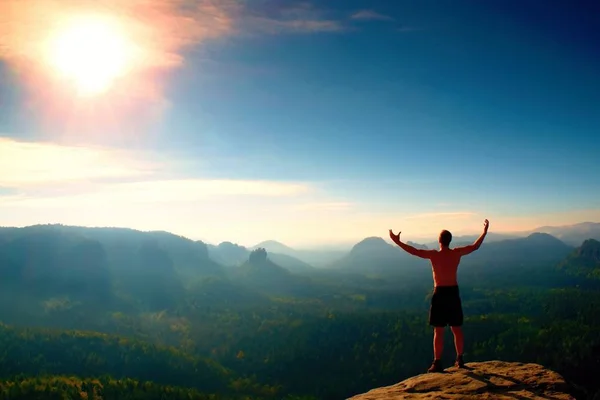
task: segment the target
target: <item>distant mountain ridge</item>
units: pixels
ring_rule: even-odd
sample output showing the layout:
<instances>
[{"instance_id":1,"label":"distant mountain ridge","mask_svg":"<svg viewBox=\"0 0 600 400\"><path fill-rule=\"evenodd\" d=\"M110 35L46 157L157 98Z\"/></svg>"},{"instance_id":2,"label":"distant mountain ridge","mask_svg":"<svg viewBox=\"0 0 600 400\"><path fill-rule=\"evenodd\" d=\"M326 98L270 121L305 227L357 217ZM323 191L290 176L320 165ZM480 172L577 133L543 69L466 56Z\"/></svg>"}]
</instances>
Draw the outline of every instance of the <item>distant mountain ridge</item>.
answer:
<instances>
[{"instance_id":1,"label":"distant mountain ridge","mask_svg":"<svg viewBox=\"0 0 600 400\"><path fill-rule=\"evenodd\" d=\"M559 262L563 259L573 250L573 246L568 245L557 238L551 235L543 233L534 233L526 237L488 243L484 243L479 250L464 258L464 264L485 262L488 265L512 265L525 264L533 262L541 264L554 264Z\"/></svg>"},{"instance_id":2,"label":"distant mountain ridge","mask_svg":"<svg viewBox=\"0 0 600 400\"><path fill-rule=\"evenodd\" d=\"M412 274L419 270L415 267L422 266L426 266L428 261L411 256L398 247L389 243L380 237L368 237L353 246L351 250L342 258L332 263L329 267L334 269L371 275L399 275Z\"/></svg>"},{"instance_id":3,"label":"distant mountain ridge","mask_svg":"<svg viewBox=\"0 0 600 400\"><path fill-rule=\"evenodd\" d=\"M263 248L272 253L272 252L291 255L295 253L296 250L278 241L274 240L267 240L253 246L249 249L254 250L259 248Z\"/></svg>"},{"instance_id":4,"label":"distant mountain ridge","mask_svg":"<svg viewBox=\"0 0 600 400\"><path fill-rule=\"evenodd\" d=\"M144 232L125 228L94 228L74 227L57 224L50 224L18 228L0 228L0 245L7 242L8 238L31 233L54 232L69 240L79 237L97 240L107 246L109 259L114 261L116 256L122 263L133 256L121 254L119 249L127 242L139 246L145 240L154 240L157 244L169 246L169 258L177 268L187 271L205 270L206 275L223 276L222 266L239 266L247 260L252 249L229 242L223 242L216 246L208 245L201 241L195 241L163 231ZM574 245L548 233L536 232L524 237L515 237L499 240L507 235L490 233L480 250L467 259L471 261L494 263L511 262L518 260L536 259L540 262L552 262L570 252L583 242ZM363 273L367 271L381 273L398 272L398 266L406 266L419 265L422 261L410 256L384 238L378 237L368 237L355 244L349 251L328 253L329 263L321 259L321 265L335 269L340 268L345 264L348 271ZM274 240L270 240L262 243L269 252L269 260L293 273L311 273L315 268L303 257L311 255L310 251L298 250ZM584 237L595 232L600 227L600 223L585 222L565 227L542 227L538 230L551 230L559 232L563 236L576 232ZM454 238L452 247L472 243L477 236L461 236ZM416 248L437 249L438 243L422 244L409 241ZM313 256L319 258L318 252L312 252ZM287 253L278 253L272 249L278 250Z\"/></svg>"},{"instance_id":5,"label":"distant mountain ridge","mask_svg":"<svg viewBox=\"0 0 600 400\"><path fill-rule=\"evenodd\" d=\"M557 263L569 254L574 248L573 241L566 243L553 235L541 232L525 233L521 236L514 234L499 234L490 232L487 236L483 246L479 251L465 259L465 264L476 264L485 263L490 265L514 263L526 263L530 260L536 260L541 263L547 262ZM421 265L423 261L407 254L399 248L380 237L368 237L358 242L347 251L323 266L333 269L343 269L349 272L376 274L397 274L411 267ZM298 259L302 259L303 253L274 240L268 240L252 248L263 246L268 250L275 249L298 255ZM480 235L455 236L450 247L457 247L472 244ZM436 242L424 244L407 241L413 247L421 249L437 249L440 245ZM595 227L595 223L578 224L583 227ZM270 253L270 257L275 257L274 253ZM278 262L281 266L285 263Z\"/></svg>"},{"instance_id":6,"label":"distant mountain ridge","mask_svg":"<svg viewBox=\"0 0 600 400\"><path fill-rule=\"evenodd\" d=\"M268 240L260 243L249 248L251 250L259 248L264 248L268 251L270 255L276 254L289 256L315 267L322 267L342 257L346 254L347 250L342 250L330 249L332 250L318 249L309 250L301 249L295 249L275 240Z\"/></svg>"},{"instance_id":7,"label":"distant mountain ridge","mask_svg":"<svg viewBox=\"0 0 600 400\"><path fill-rule=\"evenodd\" d=\"M592 222L582 222L577 224L561 226L546 226L540 227L530 232L530 233L534 232L547 233L552 235L560 239L566 243L575 246L581 245L585 240L590 239L600 240L600 223Z\"/></svg>"},{"instance_id":8,"label":"distant mountain ridge","mask_svg":"<svg viewBox=\"0 0 600 400\"><path fill-rule=\"evenodd\" d=\"M504 268L505 266L556 265L573 251L574 247L567 244L549 234L535 233L526 237L516 238L499 241L485 242L479 250L463 258L462 263L467 270L472 266L487 266L491 268ZM429 265L429 261L412 256L396 246L379 237L368 237L359 242L342 258L331 264L329 268L370 275L400 275L406 277L424 276L421 272L430 269L421 267ZM450 246L455 247L460 244ZM416 247L426 247L417 245Z\"/></svg>"},{"instance_id":9,"label":"distant mountain ridge","mask_svg":"<svg viewBox=\"0 0 600 400\"><path fill-rule=\"evenodd\" d=\"M313 271L314 267L303 261L287 254L282 254L272 251L265 247L256 247L253 249L249 249L243 246L229 242L223 242L216 246L212 245L207 246L210 258L219 263L225 266L234 267L238 267L247 261L252 251L260 248L264 248L269 251L268 256L271 261L289 271L297 273L305 273Z\"/></svg>"}]
</instances>

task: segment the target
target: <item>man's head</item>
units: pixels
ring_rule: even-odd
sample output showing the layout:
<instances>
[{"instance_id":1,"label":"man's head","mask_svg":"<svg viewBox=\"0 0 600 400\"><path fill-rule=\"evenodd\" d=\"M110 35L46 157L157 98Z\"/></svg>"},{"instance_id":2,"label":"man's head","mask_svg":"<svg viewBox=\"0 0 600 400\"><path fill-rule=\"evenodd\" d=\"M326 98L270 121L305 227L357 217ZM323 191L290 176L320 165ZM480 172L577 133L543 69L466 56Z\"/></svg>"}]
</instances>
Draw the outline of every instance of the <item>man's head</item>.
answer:
<instances>
[{"instance_id":1,"label":"man's head","mask_svg":"<svg viewBox=\"0 0 600 400\"><path fill-rule=\"evenodd\" d=\"M452 235L448 230L444 230L440 233L439 238L439 242L442 247L449 247L450 243L452 239Z\"/></svg>"}]
</instances>

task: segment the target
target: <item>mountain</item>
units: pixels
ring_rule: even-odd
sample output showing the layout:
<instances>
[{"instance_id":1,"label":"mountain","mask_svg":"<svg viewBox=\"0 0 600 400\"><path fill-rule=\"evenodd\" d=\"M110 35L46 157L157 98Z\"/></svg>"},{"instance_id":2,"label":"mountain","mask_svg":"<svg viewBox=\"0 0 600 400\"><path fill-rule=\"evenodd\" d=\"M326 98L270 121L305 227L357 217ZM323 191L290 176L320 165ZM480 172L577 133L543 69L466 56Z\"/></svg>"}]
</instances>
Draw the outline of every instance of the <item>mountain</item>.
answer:
<instances>
[{"instance_id":1,"label":"mountain","mask_svg":"<svg viewBox=\"0 0 600 400\"><path fill-rule=\"evenodd\" d=\"M548 233L560 239L566 243L574 246L578 246L586 240L589 239L593 239L600 240L600 223L590 222L577 223L579 224L560 226L545 226L535 229L534 232Z\"/></svg>"},{"instance_id":2,"label":"mountain","mask_svg":"<svg viewBox=\"0 0 600 400\"><path fill-rule=\"evenodd\" d=\"M248 259L238 268L231 270L231 278L243 285L268 293L273 294L297 295L304 292L304 286L310 284L310 279L293 274L288 270L274 263L268 255L266 250L261 247L250 252Z\"/></svg>"},{"instance_id":3,"label":"mountain","mask_svg":"<svg viewBox=\"0 0 600 400\"><path fill-rule=\"evenodd\" d=\"M216 246L214 245L207 245L208 253L210 258L219 263L226 266L239 266L248 258L249 252L245 247L229 242L222 242Z\"/></svg>"},{"instance_id":4,"label":"mountain","mask_svg":"<svg viewBox=\"0 0 600 400\"><path fill-rule=\"evenodd\" d=\"M343 257L348 251L337 248L327 249L294 249L286 245L274 240L269 240L259 243L249 249L265 248L271 255L274 254L286 255L294 258L312 266L319 267L323 267L330 263ZM281 265L285 265L282 262Z\"/></svg>"},{"instance_id":5,"label":"mountain","mask_svg":"<svg viewBox=\"0 0 600 400\"><path fill-rule=\"evenodd\" d=\"M262 248L266 249L270 253L279 253L288 255L292 256L295 254L296 250L280 242L273 240L268 240L260 243L250 248L252 250L259 249L257 248Z\"/></svg>"},{"instance_id":6,"label":"mountain","mask_svg":"<svg viewBox=\"0 0 600 400\"><path fill-rule=\"evenodd\" d=\"M126 228L94 228L50 224L46 225L37 225L21 228L0 228L0 243L13 242L22 238L45 237L40 245L44 247L51 245L54 251L61 251L61 246L69 246L84 239L93 240L101 244L106 252L109 263L117 270L127 269L129 264L137 249L145 242L151 241L161 248L166 249L173 261L176 269L179 273L207 276L223 276L224 272L221 266L209 258L206 244L173 234L160 231L144 232ZM62 244L50 245L58 241Z\"/></svg>"},{"instance_id":7,"label":"mountain","mask_svg":"<svg viewBox=\"0 0 600 400\"><path fill-rule=\"evenodd\" d=\"M417 243L411 241L407 241L407 244L414 247L418 249L428 250L430 248L426 245ZM434 248L436 248L435 246Z\"/></svg>"},{"instance_id":8,"label":"mountain","mask_svg":"<svg viewBox=\"0 0 600 400\"><path fill-rule=\"evenodd\" d=\"M583 277L589 279L596 279L600 280L600 241L593 239L587 239L581 246L576 249L563 261L558 266L559 269L570 275L578 277Z\"/></svg>"},{"instance_id":9,"label":"mountain","mask_svg":"<svg viewBox=\"0 0 600 400\"><path fill-rule=\"evenodd\" d=\"M473 264L483 264L490 267L501 267L511 265L553 265L564 259L574 248L568 245L551 235L542 233L534 233L524 238L511 239L489 243L485 242L479 250L463 258L462 263L466 265Z\"/></svg>"},{"instance_id":10,"label":"mountain","mask_svg":"<svg viewBox=\"0 0 600 400\"><path fill-rule=\"evenodd\" d=\"M584 241L588 239L593 239L600 240L600 223L594 222L583 222L571 225L555 226L543 226L532 230L519 232L503 233L489 232L485 239L485 243L489 243L513 239L523 238L535 233L544 233L549 234L559 239L566 244L573 246L578 246ZM452 242L452 246L461 246L473 243L478 238L480 234L461 235L454 235ZM437 241L425 242L429 248L438 248Z\"/></svg>"},{"instance_id":11,"label":"mountain","mask_svg":"<svg viewBox=\"0 0 600 400\"><path fill-rule=\"evenodd\" d=\"M274 253L269 253L270 260L288 270L293 273L304 274L314 272L315 268L307 263L297 258L290 256L286 254Z\"/></svg>"},{"instance_id":12,"label":"mountain","mask_svg":"<svg viewBox=\"0 0 600 400\"><path fill-rule=\"evenodd\" d=\"M574 400L573 390L561 375L538 364L511 362L489 361L468 363L466 369L448 368L444 374L435 373L423 374L410 378L391 386L381 387L360 395L354 396L347 400L382 400L408 398L417 400L422 399L442 398L447 399L473 399L477 398L494 399L504 399L508 398L529 399L533 398L563 400Z\"/></svg>"},{"instance_id":13,"label":"mountain","mask_svg":"<svg viewBox=\"0 0 600 400\"><path fill-rule=\"evenodd\" d=\"M225 277L225 271L222 266L209 259L206 244L163 232L142 232L128 229L112 228L87 228L56 225L38 225L24 228L0 228L0 272L4 277L0 284L3 295L14 296L22 302L22 315L38 315L41 310L38 302L47 302L65 307L93 307L97 309L110 309L118 304L149 312L176 308L184 298L184 286L204 277Z\"/></svg>"},{"instance_id":14,"label":"mountain","mask_svg":"<svg viewBox=\"0 0 600 400\"><path fill-rule=\"evenodd\" d=\"M379 237L369 237L354 245L350 252L341 259L335 262L331 266L332 268L369 275L403 275L412 273L411 269L427 267L428 261L414 257L408 254L398 247L389 244L383 239Z\"/></svg>"},{"instance_id":15,"label":"mountain","mask_svg":"<svg viewBox=\"0 0 600 400\"><path fill-rule=\"evenodd\" d=\"M575 252L578 257L586 260L590 262L596 264L594 265L600 264L600 241L593 239L589 239L584 242Z\"/></svg>"},{"instance_id":16,"label":"mountain","mask_svg":"<svg viewBox=\"0 0 600 400\"><path fill-rule=\"evenodd\" d=\"M267 251L264 249L259 248L252 251L249 255L248 260L241 265L239 269L239 274L259 281L284 281L289 280L292 275L289 271L277 265L268 258Z\"/></svg>"},{"instance_id":17,"label":"mountain","mask_svg":"<svg viewBox=\"0 0 600 400\"><path fill-rule=\"evenodd\" d=\"M476 281L480 285L497 288L509 286L522 285L533 287L554 287L564 285L565 275L556 270L556 266L573 251L573 247L548 234L534 233L527 237L483 244L480 249L462 258L458 274L460 282L468 285Z\"/></svg>"},{"instance_id":18,"label":"mountain","mask_svg":"<svg viewBox=\"0 0 600 400\"><path fill-rule=\"evenodd\" d=\"M544 271L549 271L573 251L573 247L548 234L535 233L524 238L508 239L489 243L485 242L480 249L462 259L459 273L469 281L476 279L483 279L487 282L500 282L504 284L534 276L532 271L543 276L541 283L548 284L550 277L544 276ZM341 271L363 274L367 276L413 278L417 278L427 280L431 279L431 271L429 261L412 256L395 246L378 237L369 237L356 244L343 258L331 264L331 268ZM409 243L416 247L426 248L427 246Z\"/></svg>"},{"instance_id":19,"label":"mountain","mask_svg":"<svg viewBox=\"0 0 600 400\"><path fill-rule=\"evenodd\" d=\"M217 262L230 267L237 267L244 263L248 258L252 251L245 247L229 242L224 242L216 246L212 245L208 245L208 252L210 257ZM299 273L308 273L315 269L307 263L287 254L272 252L265 248L269 253L269 259L275 263L292 272ZM274 243L279 242L270 241Z\"/></svg>"}]
</instances>

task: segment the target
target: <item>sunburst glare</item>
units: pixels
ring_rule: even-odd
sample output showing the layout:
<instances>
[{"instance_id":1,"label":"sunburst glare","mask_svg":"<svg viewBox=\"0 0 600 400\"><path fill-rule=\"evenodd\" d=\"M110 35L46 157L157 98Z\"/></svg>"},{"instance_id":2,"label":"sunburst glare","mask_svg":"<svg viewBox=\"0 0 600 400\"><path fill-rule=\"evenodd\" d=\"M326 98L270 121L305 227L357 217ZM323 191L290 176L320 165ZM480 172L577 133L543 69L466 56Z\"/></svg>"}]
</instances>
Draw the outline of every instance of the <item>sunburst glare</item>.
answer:
<instances>
[{"instance_id":1,"label":"sunburst glare","mask_svg":"<svg viewBox=\"0 0 600 400\"><path fill-rule=\"evenodd\" d=\"M59 77L73 83L80 95L88 96L101 94L110 89L117 79L124 76L132 69L136 56L136 47L123 27L114 19L98 15L78 15L72 17L52 33L45 43L44 50L45 61Z\"/></svg>"}]
</instances>

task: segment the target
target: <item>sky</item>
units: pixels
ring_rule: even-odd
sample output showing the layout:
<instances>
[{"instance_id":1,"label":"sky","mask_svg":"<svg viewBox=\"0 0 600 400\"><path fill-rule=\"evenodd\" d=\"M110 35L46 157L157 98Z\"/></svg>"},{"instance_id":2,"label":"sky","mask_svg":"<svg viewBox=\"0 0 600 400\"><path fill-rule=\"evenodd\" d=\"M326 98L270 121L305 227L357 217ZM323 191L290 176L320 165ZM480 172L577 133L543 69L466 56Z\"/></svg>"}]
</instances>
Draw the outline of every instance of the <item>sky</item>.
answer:
<instances>
[{"instance_id":1,"label":"sky","mask_svg":"<svg viewBox=\"0 0 600 400\"><path fill-rule=\"evenodd\" d=\"M546 2L527 0L354 1L180 0L3 0L0 4L0 226L24 226L42 223L162 230L213 243L229 241L249 246L271 238L296 247L355 242L367 236L387 236L388 229L401 230L403 240L435 239L441 229L450 229L455 235L479 232L486 217L493 232L511 232L587 221L600 222L600 177L597 158L600 140L600 3L593 1Z\"/></svg>"}]
</instances>

